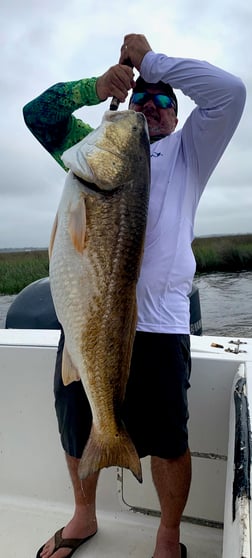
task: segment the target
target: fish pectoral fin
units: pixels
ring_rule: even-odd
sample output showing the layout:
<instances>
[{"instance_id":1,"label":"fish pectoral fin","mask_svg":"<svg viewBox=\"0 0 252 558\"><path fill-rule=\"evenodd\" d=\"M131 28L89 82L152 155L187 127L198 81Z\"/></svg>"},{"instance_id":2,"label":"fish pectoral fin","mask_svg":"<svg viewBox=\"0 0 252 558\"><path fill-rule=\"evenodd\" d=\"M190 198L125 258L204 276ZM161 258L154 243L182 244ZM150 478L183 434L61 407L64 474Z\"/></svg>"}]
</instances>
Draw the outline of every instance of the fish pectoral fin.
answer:
<instances>
[{"instance_id":1,"label":"fish pectoral fin","mask_svg":"<svg viewBox=\"0 0 252 558\"><path fill-rule=\"evenodd\" d=\"M78 201L78 202L74 207L70 206L70 212L69 225L68 227L71 240L74 247L78 252L83 253L85 247L86 229L86 209L85 200L82 196Z\"/></svg>"},{"instance_id":2,"label":"fish pectoral fin","mask_svg":"<svg viewBox=\"0 0 252 558\"><path fill-rule=\"evenodd\" d=\"M53 249L55 239L58 223L58 212L55 217L51 233L49 246L48 251L49 255L49 259L51 259L51 257Z\"/></svg>"},{"instance_id":3,"label":"fish pectoral fin","mask_svg":"<svg viewBox=\"0 0 252 558\"><path fill-rule=\"evenodd\" d=\"M80 377L77 369L73 363L71 358L67 350L66 346L64 346L62 360L62 378L64 386L68 385L74 381L76 381L80 380Z\"/></svg>"}]
</instances>

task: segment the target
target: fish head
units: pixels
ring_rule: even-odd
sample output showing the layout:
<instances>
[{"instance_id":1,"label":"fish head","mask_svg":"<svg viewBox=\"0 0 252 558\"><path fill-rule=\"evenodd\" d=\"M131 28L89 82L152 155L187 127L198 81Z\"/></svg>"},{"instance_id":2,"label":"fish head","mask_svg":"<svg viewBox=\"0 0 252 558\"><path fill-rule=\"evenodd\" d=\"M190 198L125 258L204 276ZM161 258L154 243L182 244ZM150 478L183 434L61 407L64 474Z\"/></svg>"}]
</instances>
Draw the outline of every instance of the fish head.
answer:
<instances>
[{"instance_id":1,"label":"fish head","mask_svg":"<svg viewBox=\"0 0 252 558\"><path fill-rule=\"evenodd\" d=\"M82 140L74 146L67 150L62 157L64 164L83 180L95 184L101 189L106 190L112 190L131 180L135 174L137 165L146 165L149 160L149 137L147 123L144 115L131 110L124 111L106 111L99 127L89 134Z\"/></svg>"}]
</instances>

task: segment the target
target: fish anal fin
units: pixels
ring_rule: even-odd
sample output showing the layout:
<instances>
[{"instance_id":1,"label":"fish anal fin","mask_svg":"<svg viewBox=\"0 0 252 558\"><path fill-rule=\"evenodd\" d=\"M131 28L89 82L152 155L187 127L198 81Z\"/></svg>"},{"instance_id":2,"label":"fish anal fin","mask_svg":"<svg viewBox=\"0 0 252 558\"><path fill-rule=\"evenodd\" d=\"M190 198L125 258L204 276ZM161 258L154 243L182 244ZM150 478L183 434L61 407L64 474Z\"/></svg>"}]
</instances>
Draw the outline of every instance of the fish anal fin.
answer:
<instances>
[{"instance_id":1,"label":"fish anal fin","mask_svg":"<svg viewBox=\"0 0 252 558\"><path fill-rule=\"evenodd\" d=\"M123 424L121 425L116 434L115 434L108 440L104 439L103 435L98 433L93 425L79 465L78 473L81 480L105 467L116 466L130 469L133 474L140 483L142 482L142 473L140 460L134 445Z\"/></svg>"},{"instance_id":2,"label":"fish anal fin","mask_svg":"<svg viewBox=\"0 0 252 558\"><path fill-rule=\"evenodd\" d=\"M74 247L79 253L83 253L85 248L86 228L86 211L85 200L83 196L81 196L78 201L76 205L70 207L70 212L68 228L71 240Z\"/></svg>"},{"instance_id":3,"label":"fish anal fin","mask_svg":"<svg viewBox=\"0 0 252 558\"><path fill-rule=\"evenodd\" d=\"M71 358L66 347L67 346L64 346L62 358L62 378L64 386L68 385L74 381L76 381L80 380L80 377L77 369L73 363Z\"/></svg>"},{"instance_id":4,"label":"fish anal fin","mask_svg":"<svg viewBox=\"0 0 252 558\"><path fill-rule=\"evenodd\" d=\"M55 238L57 230L58 222L58 212L55 217L51 233L49 246L48 251L49 255L49 259L51 259L51 257L53 249Z\"/></svg>"}]
</instances>

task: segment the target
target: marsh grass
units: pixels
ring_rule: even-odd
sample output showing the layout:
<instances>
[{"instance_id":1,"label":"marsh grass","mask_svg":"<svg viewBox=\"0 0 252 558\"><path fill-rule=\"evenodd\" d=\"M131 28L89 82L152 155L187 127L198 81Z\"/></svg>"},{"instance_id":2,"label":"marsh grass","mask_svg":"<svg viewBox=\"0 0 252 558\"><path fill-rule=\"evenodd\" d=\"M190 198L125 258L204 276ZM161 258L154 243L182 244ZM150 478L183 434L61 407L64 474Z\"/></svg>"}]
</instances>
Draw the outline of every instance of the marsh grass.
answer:
<instances>
[{"instance_id":1,"label":"marsh grass","mask_svg":"<svg viewBox=\"0 0 252 558\"><path fill-rule=\"evenodd\" d=\"M27 285L43 277L47 277L49 272L49 267L48 254L47 250L31 250L33 251L0 252L0 294L5 295L17 294Z\"/></svg>"},{"instance_id":2,"label":"marsh grass","mask_svg":"<svg viewBox=\"0 0 252 558\"><path fill-rule=\"evenodd\" d=\"M247 270L252 270L252 234L245 235L210 237L203 238L201 237L195 239L192 246L196 261L197 267L197 273L208 273L221 271L233 272ZM29 284L41 278L49 276L49 263L47 249L44 250L36 250L9 252L5 251L0 253L0 294L5 295L17 294L25 287Z\"/></svg>"},{"instance_id":3,"label":"marsh grass","mask_svg":"<svg viewBox=\"0 0 252 558\"><path fill-rule=\"evenodd\" d=\"M224 236L200 238L196 238L193 243L192 246L197 265L197 273L207 273L219 271L224 272L231 272L252 270L252 234L246 235Z\"/></svg>"}]
</instances>

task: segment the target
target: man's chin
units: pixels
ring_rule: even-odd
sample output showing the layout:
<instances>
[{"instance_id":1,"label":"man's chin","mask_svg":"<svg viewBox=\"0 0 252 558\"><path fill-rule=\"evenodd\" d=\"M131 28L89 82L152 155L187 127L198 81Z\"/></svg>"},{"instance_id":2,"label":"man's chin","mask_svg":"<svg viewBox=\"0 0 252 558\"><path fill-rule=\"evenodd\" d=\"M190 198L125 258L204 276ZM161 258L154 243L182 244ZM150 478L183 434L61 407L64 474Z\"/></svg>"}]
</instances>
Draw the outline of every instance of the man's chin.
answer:
<instances>
[{"instance_id":1,"label":"man's chin","mask_svg":"<svg viewBox=\"0 0 252 558\"><path fill-rule=\"evenodd\" d=\"M149 132L150 137L160 136L165 135L163 130L160 127L148 126Z\"/></svg>"}]
</instances>

